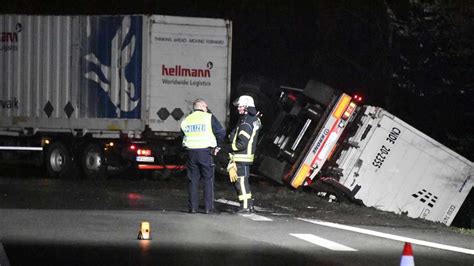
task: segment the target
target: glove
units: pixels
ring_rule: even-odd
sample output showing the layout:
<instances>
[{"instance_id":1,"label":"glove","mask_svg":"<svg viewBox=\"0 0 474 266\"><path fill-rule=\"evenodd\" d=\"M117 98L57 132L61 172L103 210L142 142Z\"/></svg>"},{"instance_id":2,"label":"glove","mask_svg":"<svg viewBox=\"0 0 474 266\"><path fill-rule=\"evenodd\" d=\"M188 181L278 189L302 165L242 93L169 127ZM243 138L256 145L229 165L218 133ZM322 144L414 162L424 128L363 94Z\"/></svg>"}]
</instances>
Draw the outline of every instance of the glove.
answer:
<instances>
[{"instance_id":1,"label":"glove","mask_svg":"<svg viewBox=\"0 0 474 266\"><path fill-rule=\"evenodd\" d=\"M227 167L227 171L229 175L230 182L236 182L238 178L237 171L237 167L235 163L236 162L230 161Z\"/></svg>"}]
</instances>

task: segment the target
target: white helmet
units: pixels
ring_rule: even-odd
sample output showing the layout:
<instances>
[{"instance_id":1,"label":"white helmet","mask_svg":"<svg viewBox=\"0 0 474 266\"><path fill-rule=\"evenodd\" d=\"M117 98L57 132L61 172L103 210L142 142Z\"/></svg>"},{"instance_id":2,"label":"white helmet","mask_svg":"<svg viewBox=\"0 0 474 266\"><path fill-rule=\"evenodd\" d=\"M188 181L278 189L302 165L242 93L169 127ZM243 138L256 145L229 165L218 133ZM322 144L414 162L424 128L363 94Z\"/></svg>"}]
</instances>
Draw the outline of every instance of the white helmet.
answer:
<instances>
[{"instance_id":1,"label":"white helmet","mask_svg":"<svg viewBox=\"0 0 474 266\"><path fill-rule=\"evenodd\" d=\"M245 95L243 95L233 102L234 107L235 106L240 106L238 105L249 107L255 107L254 100L251 96Z\"/></svg>"}]
</instances>

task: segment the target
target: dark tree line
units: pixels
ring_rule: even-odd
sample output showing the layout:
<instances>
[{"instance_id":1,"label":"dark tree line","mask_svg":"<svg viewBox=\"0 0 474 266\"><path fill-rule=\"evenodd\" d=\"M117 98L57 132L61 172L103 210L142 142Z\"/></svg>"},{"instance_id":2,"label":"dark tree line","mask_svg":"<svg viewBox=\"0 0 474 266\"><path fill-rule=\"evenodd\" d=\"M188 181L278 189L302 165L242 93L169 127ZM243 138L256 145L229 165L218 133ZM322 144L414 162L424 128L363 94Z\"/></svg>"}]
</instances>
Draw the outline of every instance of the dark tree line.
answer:
<instances>
[{"instance_id":1,"label":"dark tree line","mask_svg":"<svg viewBox=\"0 0 474 266\"><path fill-rule=\"evenodd\" d=\"M369 4L356 1L344 1L321 5L318 10L319 18L318 22L320 39L313 57L313 76L333 86L350 92L363 94L368 104L382 106L420 130L472 160L474 159L474 15L474 7L459 1L373 1Z\"/></svg>"},{"instance_id":2,"label":"dark tree line","mask_svg":"<svg viewBox=\"0 0 474 266\"><path fill-rule=\"evenodd\" d=\"M398 102L387 101L388 107L411 122L423 131L472 160L474 159L474 14L474 8L454 3L445 3L433 2L415 3L410 6L405 16L398 16L393 12L389 12L389 16L393 34L392 45L393 85L391 99L406 99Z\"/></svg>"}]
</instances>

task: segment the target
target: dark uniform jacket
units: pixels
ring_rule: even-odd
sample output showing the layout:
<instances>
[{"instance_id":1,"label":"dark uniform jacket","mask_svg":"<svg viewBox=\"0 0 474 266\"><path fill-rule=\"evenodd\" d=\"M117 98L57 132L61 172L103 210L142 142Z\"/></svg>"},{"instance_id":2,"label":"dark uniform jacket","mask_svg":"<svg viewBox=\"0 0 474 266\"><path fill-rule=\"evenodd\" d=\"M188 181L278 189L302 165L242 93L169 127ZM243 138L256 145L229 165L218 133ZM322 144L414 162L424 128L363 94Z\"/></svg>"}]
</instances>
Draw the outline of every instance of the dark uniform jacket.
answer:
<instances>
[{"instance_id":1,"label":"dark uniform jacket","mask_svg":"<svg viewBox=\"0 0 474 266\"><path fill-rule=\"evenodd\" d=\"M252 107L248 107L247 114L241 116L238 123L236 128L232 132L230 136L231 143L232 153L231 159L236 162L252 164L254 159L255 153L257 146L258 132L261 127L261 123L260 119L256 115L256 110Z\"/></svg>"}]
</instances>

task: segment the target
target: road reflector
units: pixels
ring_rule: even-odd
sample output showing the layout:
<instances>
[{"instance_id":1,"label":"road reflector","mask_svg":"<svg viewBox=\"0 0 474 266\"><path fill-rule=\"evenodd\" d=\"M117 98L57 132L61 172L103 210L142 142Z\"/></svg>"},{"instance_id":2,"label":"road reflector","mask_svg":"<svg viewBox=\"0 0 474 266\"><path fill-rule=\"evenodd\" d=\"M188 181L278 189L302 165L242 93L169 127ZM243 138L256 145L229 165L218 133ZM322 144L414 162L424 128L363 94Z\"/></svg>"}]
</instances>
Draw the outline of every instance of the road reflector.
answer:
<instances>
[{"instance_id":1,"label":"road reflector","mask_svg":"<svg viewBox=\"0 0 474 266\"><path fill-rule=\"evenodd\" d=\"M150 234L151 236L151 232L150 223L145 221L142 221L140 225L140 227L138 235L138 239L143 240L147 240L151 239Z\"/></svg>"}]
</instances>

